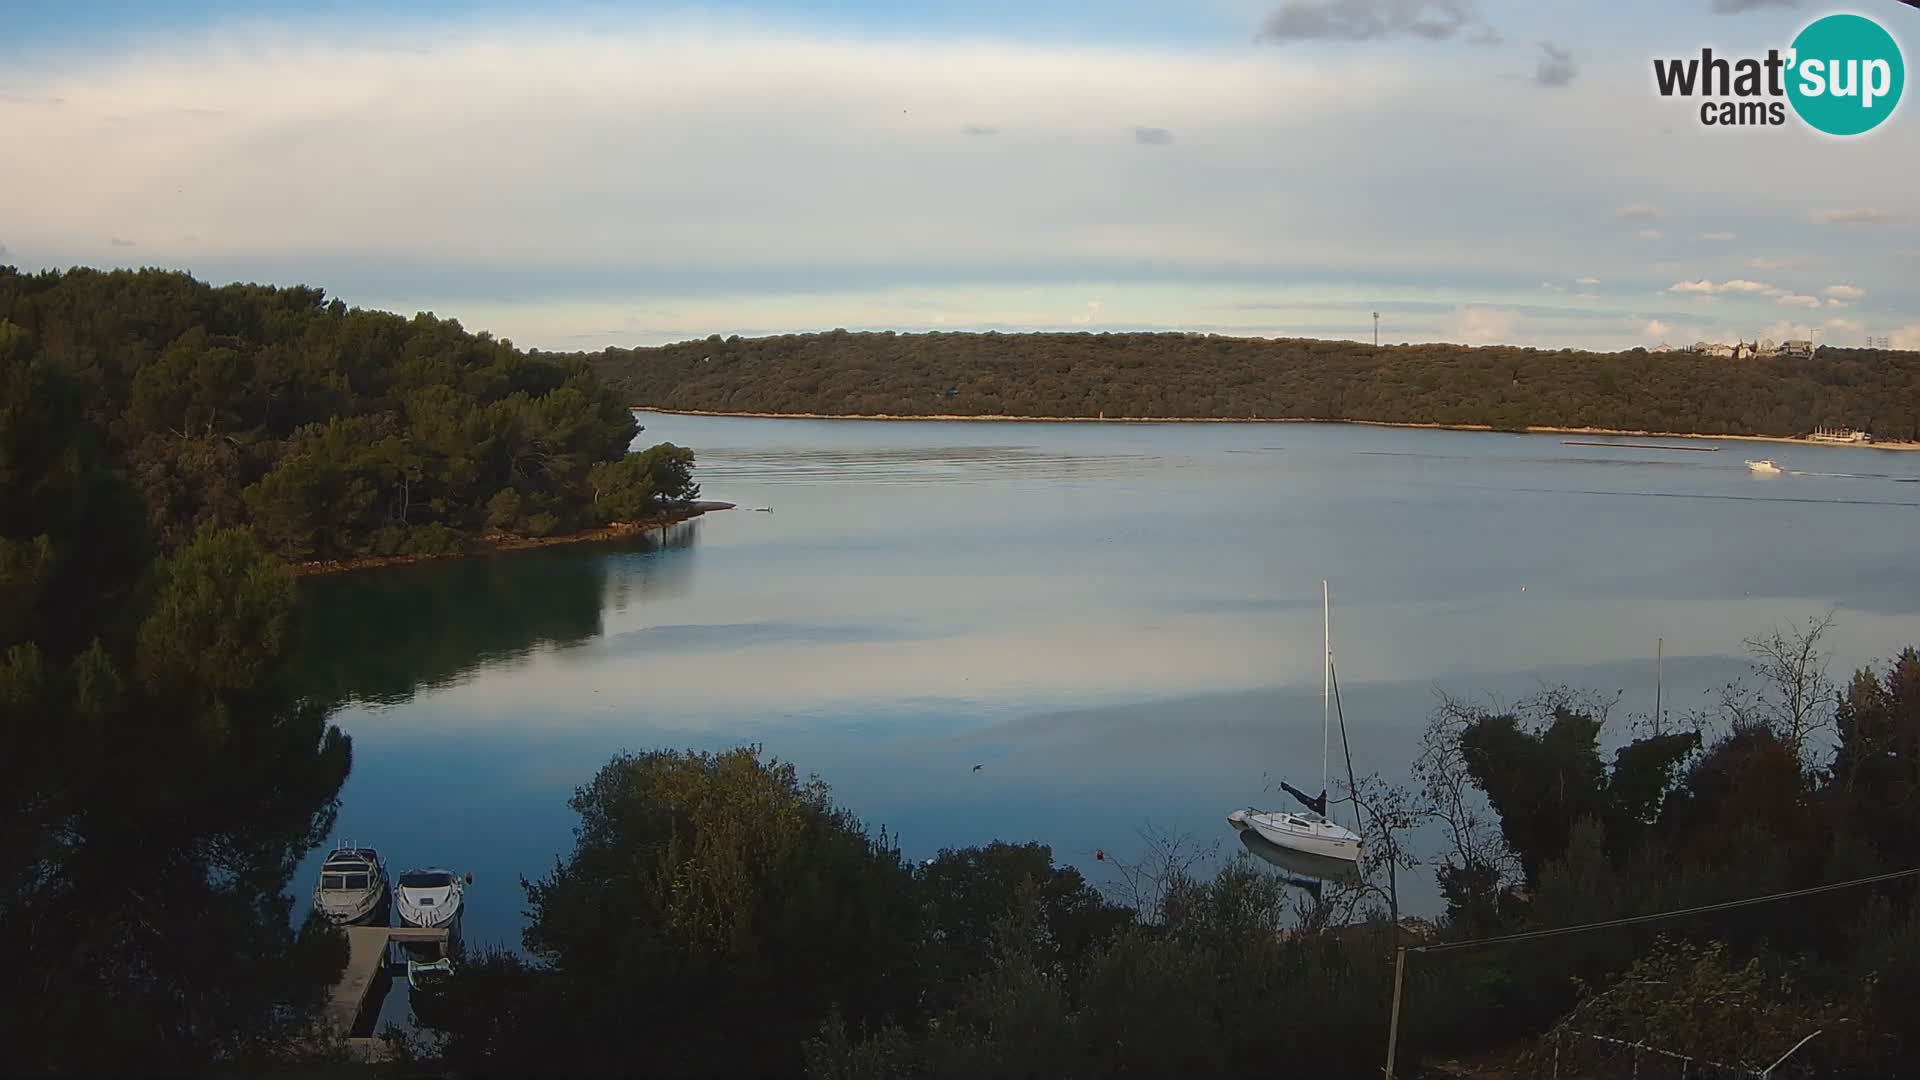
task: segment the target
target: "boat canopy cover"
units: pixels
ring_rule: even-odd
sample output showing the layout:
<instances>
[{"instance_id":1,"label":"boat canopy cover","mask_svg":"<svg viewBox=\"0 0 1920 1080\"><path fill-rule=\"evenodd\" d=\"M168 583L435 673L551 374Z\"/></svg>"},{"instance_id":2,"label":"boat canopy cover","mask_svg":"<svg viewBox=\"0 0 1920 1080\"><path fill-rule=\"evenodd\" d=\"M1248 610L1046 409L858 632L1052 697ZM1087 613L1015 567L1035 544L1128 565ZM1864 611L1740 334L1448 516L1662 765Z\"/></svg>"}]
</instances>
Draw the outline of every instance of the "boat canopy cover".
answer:
<instances>
[{"instance_id":1,"label":"boat canopy cover","mask_svg":"<svg viewBox=\"0 0 1920 1080\"><path fill-rule=\"evenodd\" d=\"M399 885L408 888L436 888L453 884L453 876L450 872L442 870L416 870L402 874L399 880Z\"/></svg>"}]
</instances>

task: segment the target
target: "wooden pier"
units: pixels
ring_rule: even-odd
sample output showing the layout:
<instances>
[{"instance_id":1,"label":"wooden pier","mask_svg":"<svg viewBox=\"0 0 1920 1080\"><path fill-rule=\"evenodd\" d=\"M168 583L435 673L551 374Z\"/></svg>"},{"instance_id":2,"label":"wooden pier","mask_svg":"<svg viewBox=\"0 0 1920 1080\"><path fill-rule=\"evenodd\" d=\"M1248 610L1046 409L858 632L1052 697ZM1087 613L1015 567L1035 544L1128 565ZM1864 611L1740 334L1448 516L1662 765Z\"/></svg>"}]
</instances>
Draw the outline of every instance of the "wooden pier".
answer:
<instances>
[{"instance_id":1,"label":"wooden pier","mask_svg":"<svg viewBox=\"0 0 1920 1080\"><path fill-rule=\"evenodd\" d=\"M324 1024L329 1033L360 1049L372 1049L372 1027L378 1017L378 1006L393 974L392 945L396 943L434 946L441 957L446 955L449 943L449 930L402 927L350 926L345 928L350 948L348 964L340 981L333 987L322 1015Z\"/></svg>"}]
</instances>

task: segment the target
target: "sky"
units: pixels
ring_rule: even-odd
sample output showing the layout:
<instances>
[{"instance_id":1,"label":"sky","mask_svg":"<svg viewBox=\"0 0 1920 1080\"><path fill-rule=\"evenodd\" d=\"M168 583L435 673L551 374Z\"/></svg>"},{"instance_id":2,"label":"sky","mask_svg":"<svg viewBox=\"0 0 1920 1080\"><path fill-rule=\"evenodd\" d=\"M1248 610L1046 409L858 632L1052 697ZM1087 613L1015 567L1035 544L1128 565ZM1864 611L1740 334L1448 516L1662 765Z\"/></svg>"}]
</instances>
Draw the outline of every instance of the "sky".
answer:
<instances>
[{"instance_id":1,"label":"sky","mask_svg":"<svg viewBox=\"0 0 1920 1080\"><path fill-rule=\"evenodd\" d=\"M1889 0L1834 7L1807 0L1032 0L533 4L456 0L394 5L338 0L9 0L0 45L0 262L36 270L78 265L181 268L207 280L317 285L354 306L438 314L532 347L572 350L811 330L1164 330L1360 339L1413 340L1609 349L1765 337L1920 348L1920 105L1908 102L1871 134L1840 140L1802 126L1702 127L1696 103L1657 95L1651 59L1782 50L1809 20L1842 9L1874 17L1915 57L1920 10Z\"/></svg>"}]
</instances>

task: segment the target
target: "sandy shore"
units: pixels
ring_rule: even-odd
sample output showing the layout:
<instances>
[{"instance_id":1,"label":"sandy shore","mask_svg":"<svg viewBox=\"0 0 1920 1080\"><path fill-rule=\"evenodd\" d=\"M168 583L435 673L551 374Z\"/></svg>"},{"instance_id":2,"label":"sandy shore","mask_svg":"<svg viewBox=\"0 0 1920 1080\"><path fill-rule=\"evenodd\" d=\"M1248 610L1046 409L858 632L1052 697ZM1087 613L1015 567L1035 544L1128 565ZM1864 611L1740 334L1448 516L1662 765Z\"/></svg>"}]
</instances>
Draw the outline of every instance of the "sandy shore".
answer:
<instances>
[{"instance_id":1,"label":"sandy shore","mask_svg":"<svg viewBox=\"0 0 1920 1080\"><path fill-rule=\"evenodd\" d=\"M482 538L469 550L445 554L382 556L369 556L344 560L321 560L294 564L289 568L295 577L328 575L447 559L468 557L584 543L598 543L626 539L698 517L708 512L733 509L735 504L720 502L698 502L643 521L616 523L597 528L544 537L529 537L506 535Z\"/></svg>"},{"instance_id":2,"label":"sandy shore","mask_svg":"<svg viewBox=\"0 0 1920 1080\"><path fill-rule=\"evenodd\" d=\"M1497 429L1489 425L1454 424L1311 418L1135 417L1057 417L992 414L978 415L824 414L804 412L785 413L696 410L634 405L633 410L668 415L752 418L883 421L1002 422L1122 424L1206 423L1217 424L1345 424L1378 427L1480 432L1503 431L1519 434L1544 434L1764 442L1826 447L1892 450L1920 450L1920 442L1829 443L1791 436L1716 434L1530 425L1521 429Z\"/></svg>"}]
</instances>

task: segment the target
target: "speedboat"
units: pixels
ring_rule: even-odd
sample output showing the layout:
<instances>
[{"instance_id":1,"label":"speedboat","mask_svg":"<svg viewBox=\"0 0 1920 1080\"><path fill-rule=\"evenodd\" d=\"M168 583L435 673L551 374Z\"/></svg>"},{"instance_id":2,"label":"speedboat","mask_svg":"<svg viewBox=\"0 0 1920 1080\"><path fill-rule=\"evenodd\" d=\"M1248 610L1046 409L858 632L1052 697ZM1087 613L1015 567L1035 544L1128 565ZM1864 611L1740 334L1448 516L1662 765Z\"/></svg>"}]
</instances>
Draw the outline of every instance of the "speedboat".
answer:
<instances>
[{"instance_id":1,"label":"speedboat","mask_svg":"<svg viewBox=\"0 0 1920 1080\"><path fill-rule=\"evenodd\" d=\"M457 931L461 914L464 886L462 879L444 867L408 870L398 878L394 886L395 910L402 926Z\"/></svg>"},{"instance_id":2,"label":"speedboat","mask_svg":"<svg viewBox=\"0 0 1920 1080\"><path fill-rule=\"evenodd\" d=\"M406 962L407 979L411 989L416 990L430 989L437 986L453 973L453 964L451 959L442 957L439 961L424 962L409 958Z\"/></svg>"},{"instance_id":3,"label":"speedboat","mask_svg":"<svg viewBox=\"0 0 1920 1080\"><path fill-rule=\"evenodd\" d=\"M1362 838L1357 834L1315 812L1262 811L1252 808L1233 810L1228 816L1229 823L1237 830L1250 830L1264 841L1283 849L1350 863L1356 863L1360 857Z\"/></svg>"},{"instance_id":4,"label":"speedboat","mask_svg":"<svg viewBox=\"0 0 1920 1080\"><path fill-rule=\"evenodd\" d=\"M385 866L375 849L357 846L349 839L330 852L323 862L313 898L314 907L325 917L339 924L364 924L384 921L385 902L388 894L388 881Z\"/></svg>"},{"instance_id":5,"label":"speedboat","mask_svg":"<svg viewBox=\"0 0 1920 1080\"><path fill-rule=\"evenodd\" d=\"M1778 474L1782 471L1772 459L1750 459L1745 462L1748 468L1756 474Z\"/></svg>"}]
</instances>

